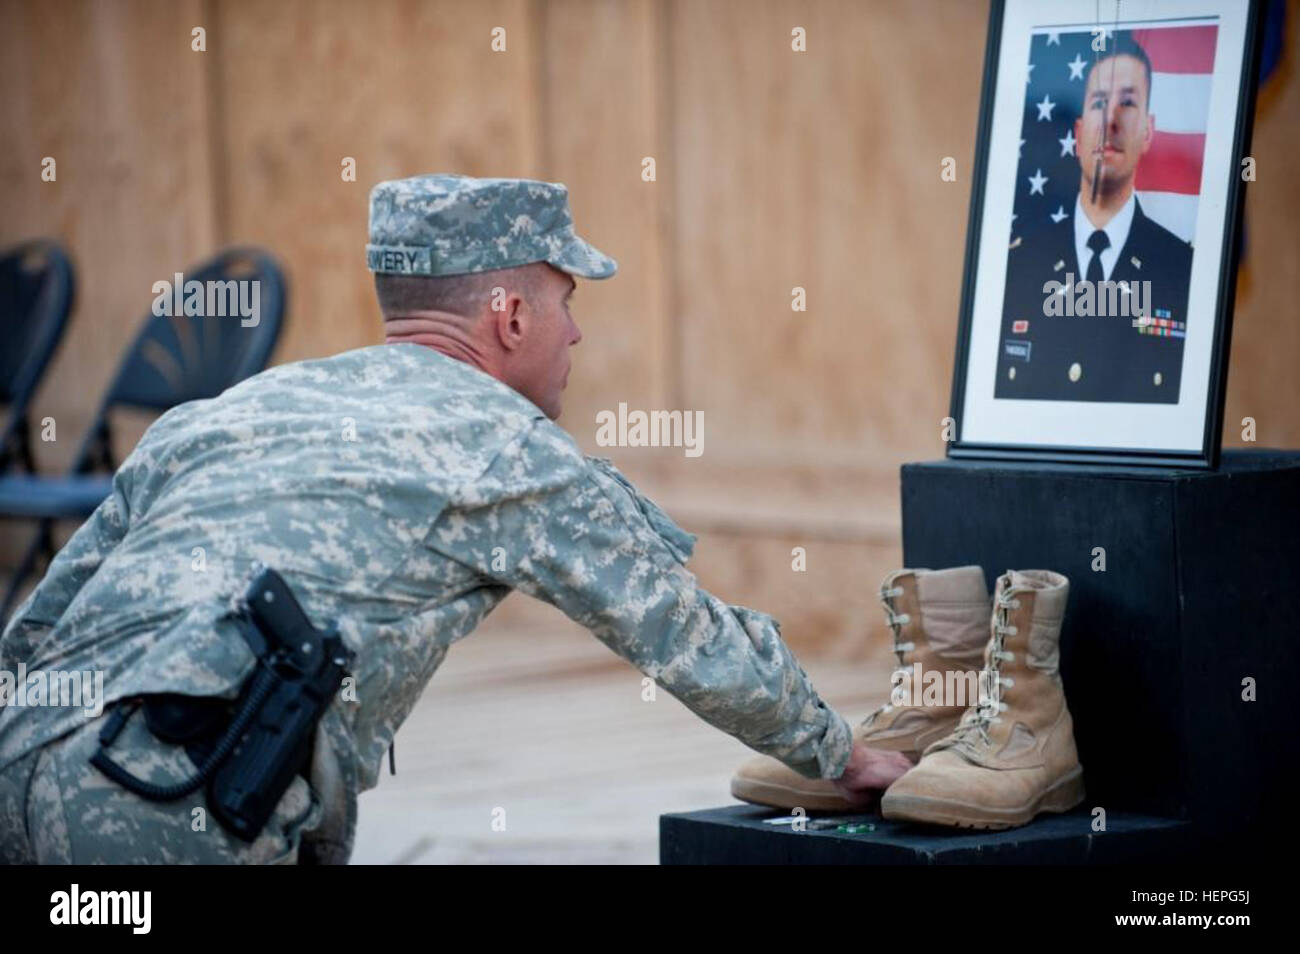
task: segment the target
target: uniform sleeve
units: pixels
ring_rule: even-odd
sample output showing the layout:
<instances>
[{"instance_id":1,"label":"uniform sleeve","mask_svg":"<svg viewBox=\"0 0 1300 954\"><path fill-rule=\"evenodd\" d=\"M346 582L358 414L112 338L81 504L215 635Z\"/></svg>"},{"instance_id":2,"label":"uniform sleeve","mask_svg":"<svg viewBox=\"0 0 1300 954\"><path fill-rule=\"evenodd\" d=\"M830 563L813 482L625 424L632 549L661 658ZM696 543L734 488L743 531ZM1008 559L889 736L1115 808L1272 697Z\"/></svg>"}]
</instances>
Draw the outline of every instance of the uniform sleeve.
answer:
<instances>
[{"instance_id":1,"label":"uniform sleeve","mask_svg":"<svg viewBox=\"0 0 1300 954\"><path fill-rule=\"evenodd\" d=\"M0 669L14 670L19 662L30 662L38 645L59 621L82 588L125 534L128 525L129 511L124 485L127 468L126 463L113 479L112 491L56 555L43 579L14 613L0 638Z\"/></svg>"},{"instance_id":2,"label":"uniform sleeve","mask_svg":"<svg viewBox=\"0 0 1300 954\"><path fill-rule=\"evenodd\" d=\"M682 531L605 461L583 457L565 434L553 425L536 426L507 447L484 475L439 518L426 543L442 556L461 562L492 580L555 605L706 721L761 753L777 758L805 777L839 778L849 758L852 734L845 720L821 700L770 616L741 606L731 606L702 589L684 565L695 539Z\"/></svg>"}]
</instances>

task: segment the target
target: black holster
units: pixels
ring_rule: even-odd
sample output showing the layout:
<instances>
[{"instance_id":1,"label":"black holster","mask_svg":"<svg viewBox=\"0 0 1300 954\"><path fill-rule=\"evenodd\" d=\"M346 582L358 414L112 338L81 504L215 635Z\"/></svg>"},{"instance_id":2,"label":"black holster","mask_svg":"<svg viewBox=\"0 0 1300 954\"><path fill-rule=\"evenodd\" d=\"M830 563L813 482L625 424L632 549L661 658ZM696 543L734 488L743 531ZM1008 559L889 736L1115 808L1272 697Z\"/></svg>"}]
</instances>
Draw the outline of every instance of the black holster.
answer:
<instances>
[{"instance_id":1,"label":"black holster","mask_svg":"<svg viewBox=\"0 0 1300 954\"><path fill-rule=\"evenodd\" d=\"M238 618L241 632L258 659L235 701L175 694L157 694L118 702L100 734L100 748L90 761L109 777L141 797L156 801L172 801L191 793L206 782L208 809L231 834L249 843L257 837L295 776L309 771L317 724L337 692L354 658L333 625L321 632L311 624L283 579L268 567L258 573L245 595ZM198 770L193 777L175 785L161 786L138 779L110 759L107 751L132 713L143 705L147 728L157 738L170 744L183 744Z\"/></svg>"}]
</instances>

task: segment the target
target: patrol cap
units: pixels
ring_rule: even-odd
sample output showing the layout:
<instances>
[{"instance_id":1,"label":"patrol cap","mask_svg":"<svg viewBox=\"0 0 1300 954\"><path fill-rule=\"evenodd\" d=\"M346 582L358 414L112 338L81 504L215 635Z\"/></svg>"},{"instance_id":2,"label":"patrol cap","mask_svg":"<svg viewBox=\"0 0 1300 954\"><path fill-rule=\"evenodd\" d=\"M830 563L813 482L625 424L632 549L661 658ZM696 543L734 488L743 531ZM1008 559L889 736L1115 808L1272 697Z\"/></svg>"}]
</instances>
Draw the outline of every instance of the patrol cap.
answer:
<instances>
[{"instance_id":1,"label":"patrol cap","mask_svg":"<svg viewBox=\"0 0 1300 954\"><path fill-rule=\"evenodd\" d=\"M367 265L372 272L409 275L446 276L521 266L542 260L573 275L591 279L605 279L616 273L617 263L575 234L565 184L524 179L478 178L447 174L434 174L381 182L370 191Z\"/></svg>"}]
</instances>

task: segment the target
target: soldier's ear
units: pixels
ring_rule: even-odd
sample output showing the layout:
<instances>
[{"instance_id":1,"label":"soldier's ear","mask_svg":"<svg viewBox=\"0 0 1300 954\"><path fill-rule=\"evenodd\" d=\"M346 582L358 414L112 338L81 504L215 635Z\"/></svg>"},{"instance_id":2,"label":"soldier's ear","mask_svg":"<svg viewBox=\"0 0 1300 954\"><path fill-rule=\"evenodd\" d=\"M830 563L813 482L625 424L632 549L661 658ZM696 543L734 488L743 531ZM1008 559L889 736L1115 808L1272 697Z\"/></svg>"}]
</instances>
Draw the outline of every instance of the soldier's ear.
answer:
<instances>
[{"instance_id":1,"label":"soldier's ear","mask_svg":"<svg viewBox=\"0 0 1300 954\"><path fill-rule=\"evenodd\" d=\"M512 292L504 296L501 307L488 312L493 334L502 347L509 351L517 350L522 344L528 321L528 317L526 304L518 293Z\"/></svg>"}]
</instances>

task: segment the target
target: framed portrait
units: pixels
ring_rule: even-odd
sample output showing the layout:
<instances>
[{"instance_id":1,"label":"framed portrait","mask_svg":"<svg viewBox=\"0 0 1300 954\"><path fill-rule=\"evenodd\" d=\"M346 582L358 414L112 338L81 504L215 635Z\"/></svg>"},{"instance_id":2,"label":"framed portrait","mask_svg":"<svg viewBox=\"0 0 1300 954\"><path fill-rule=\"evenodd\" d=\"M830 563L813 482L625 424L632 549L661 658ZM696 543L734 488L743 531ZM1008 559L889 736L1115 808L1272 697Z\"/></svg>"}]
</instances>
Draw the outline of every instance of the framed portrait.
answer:
<instances>
[{"instance_id":1,"label":"framed portrait","mask_svg":"<svg viewBox=\"0 0 1300 954\"><path fill-rule=\"evenodd\" d=\"M1217 467L1245 182L1253 173L1248 151L1257 84L1261 4L1248 0L993 0L976 150L951 412L954 424L949 456Z\"/></svg>"}]
</instances>

